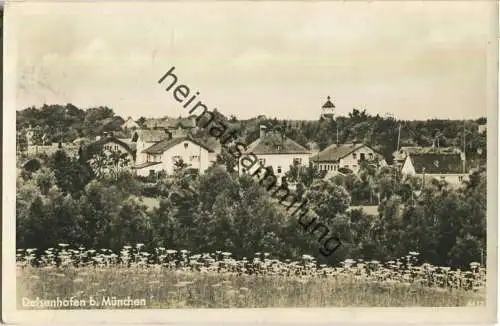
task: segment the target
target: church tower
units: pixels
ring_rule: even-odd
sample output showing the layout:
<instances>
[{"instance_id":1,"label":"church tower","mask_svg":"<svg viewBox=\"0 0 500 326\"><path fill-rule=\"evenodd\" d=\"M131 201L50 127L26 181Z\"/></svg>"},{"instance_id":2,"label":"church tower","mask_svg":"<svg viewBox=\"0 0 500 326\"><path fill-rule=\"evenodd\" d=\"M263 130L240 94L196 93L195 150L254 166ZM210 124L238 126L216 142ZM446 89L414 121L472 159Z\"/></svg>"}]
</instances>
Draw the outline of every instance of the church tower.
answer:
<instances>
[{"instance_id":1,"label":"church tower","mask_svg":"<svg viewBox=\"0 0 500 326\"><path fill-rule=\"evenodd\" d=\"M327 100L322 107L322 110L320 118L323 119L328 119L333 120L335 116L335 106L331 101L331 100L330 96L327 96Z\"/></svg>"}]
</instances>

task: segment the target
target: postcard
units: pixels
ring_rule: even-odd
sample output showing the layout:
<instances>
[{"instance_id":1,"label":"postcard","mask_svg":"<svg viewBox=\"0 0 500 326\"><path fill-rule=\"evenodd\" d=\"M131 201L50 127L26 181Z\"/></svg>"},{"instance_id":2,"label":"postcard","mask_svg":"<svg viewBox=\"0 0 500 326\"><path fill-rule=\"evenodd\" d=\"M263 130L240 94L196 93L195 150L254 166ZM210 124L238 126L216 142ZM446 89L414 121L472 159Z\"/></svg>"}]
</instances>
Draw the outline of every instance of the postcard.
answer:
<instances>
[{"instance_id":1,"label":"postcard","mask_svg":"<svg viewBox=\"0 0 500 326\"><path fill-rule=\"evenodd\" d=\"M494 323L497 303L497 237L498 29L498 3L490 1L459 2L411 1L320 1L58 2L6 1L4 12L4 32L2 318L9 323L70 323L269 324L396 323Z\"/></svg>"}]
</instances>

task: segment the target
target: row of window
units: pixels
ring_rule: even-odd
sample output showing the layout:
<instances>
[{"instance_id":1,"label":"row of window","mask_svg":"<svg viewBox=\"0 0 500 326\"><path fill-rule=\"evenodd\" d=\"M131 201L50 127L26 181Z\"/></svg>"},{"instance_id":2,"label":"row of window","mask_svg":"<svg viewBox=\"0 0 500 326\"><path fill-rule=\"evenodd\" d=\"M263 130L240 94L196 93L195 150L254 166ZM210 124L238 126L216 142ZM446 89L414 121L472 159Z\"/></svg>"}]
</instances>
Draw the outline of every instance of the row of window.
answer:
<instances>
[{"instance_id":1,"label":"row of window","mask_svg":"<svg viewBox=\"0 0 500 326\"><path fill-rule=\"evenodd\" d=\"M118 151L119 147L118 145L104 145L103 149L104 148L106 150L113 151L111 150Z\"/></svg>"},{"instance_id":2,"label":"row of window","mask_svg":"<svg viewBox=\"0 0 500 326\"><path fill-rule=\"evenodd\" d=\"M360 153L360 160L365 160L366 158L366 154L364 153ZM373 153L368 153L370 161L371 160L373 160ZM357 159L357 153L353 153L353 155L352 153L353 159Z\"/></svg>"},{"instance_id":3,"label":"row of window","mask_svg":"<svg viewBox=\"0 0 500 326\"><path fill-rule=\"evenodd\" d=\"M294 158L293 161L293 165L301 165L302 163L302 158ZM261 159L260 157L259 162L261 166L265 166L266 162L266 159L262 158Z\"/></svg>"},{"instance_id":4,"label":"row of window","mask_svg":"<svg viewBox=\"0 0 500 326\"><path fill-rule=\"evenodd\" d=\"M329 171L334 170L332 171L337 171L338 167L336 164L320 164L319 166L319 170L324 171ZM352 165L352 169L354 169L354 171L357 167L357 165ZM349 165L345 165L342 167L350 169Z\"/></svg>"},{"instance_id":5,"label":"row of window","mask_svg":"<svg viewBox=\"0 0 500 326\"><path fill-rule=\"evenodd\" d=\"M146 158L146 161L149 162L156 162L160 161L161 155L154 155L148 154ZM198 155L193 155L189 157L190 161L200 161L200 156ZM183 158L180 156L173 156L172 159L174 162L179 160Z\"/></svg>"}]
</instances>

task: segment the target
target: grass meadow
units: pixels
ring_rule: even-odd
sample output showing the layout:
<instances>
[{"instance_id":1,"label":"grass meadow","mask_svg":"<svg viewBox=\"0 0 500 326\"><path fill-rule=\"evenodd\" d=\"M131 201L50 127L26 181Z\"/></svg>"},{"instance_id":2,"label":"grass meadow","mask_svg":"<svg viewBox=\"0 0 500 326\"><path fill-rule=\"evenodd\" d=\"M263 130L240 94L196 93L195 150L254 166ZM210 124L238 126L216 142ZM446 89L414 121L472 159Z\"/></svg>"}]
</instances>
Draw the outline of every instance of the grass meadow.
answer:
<instances>
[{"instance_id":1,"label":"grass meadow","mask_svg":"<svg viewBox=\"0 0 500 326\"><path fill-rule=\"evenodd\" d=\"M348 259L338 266L318 265L313 257L305 255L298 261L271 259L267 253L256 253L254 257L234 260L230 253L220 252L201 254L193 254L186 250L179 251L157 248L152 252L141 251L141 246L125 247L119 254L106 250L69 249L67 244L60 244L59 248L51 248L40 254L35 249L17 250L17 295L19 307L23 297L53 300L58 297L87 300L92 297L99 301L105 297L145 299L146 305L139 308L253 308L276 307L357 307L461 306L484 304L486 273L485 268L473 262L468 270L453 270L428 264L417 264L419 253L412 252L407 256L397 260L384 262L355 260Z\"/></svg>"}]
</instances>

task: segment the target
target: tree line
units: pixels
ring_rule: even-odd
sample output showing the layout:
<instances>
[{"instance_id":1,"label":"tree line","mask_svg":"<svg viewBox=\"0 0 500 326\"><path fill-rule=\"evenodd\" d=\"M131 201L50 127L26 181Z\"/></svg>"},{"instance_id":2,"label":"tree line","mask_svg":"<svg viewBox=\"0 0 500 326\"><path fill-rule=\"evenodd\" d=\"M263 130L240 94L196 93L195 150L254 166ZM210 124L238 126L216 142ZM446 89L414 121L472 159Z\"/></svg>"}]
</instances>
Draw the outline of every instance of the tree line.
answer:
<instances>
[{"instance_id":1,"label":"tree line","mask_svg":"<svg viewBox=\"0 0 500 326\"><path fill-rule=\"evenodd\" d=\"M398 147L409 146L457 147L466 150L467 159L485 164L486 158L486 133L480 134L477 126L486 123L486 118L482 117L475 120L454 120L434 119L423 121L401 121L389 116L371 115L364 110L354 109L346 116L339 116L332 120L315 119L308 121L295 121L261 117L247 120L239 120L233 116L229 119L219 112L215 111L218 121L227 121L230 126L238 131L238 135L247 145L259 137L259 124L266 124L269 128L280 130L288 137L309 149L312 142L320 150L336 142L342 143L355 141L364 142L382 154L388 163L392 163L392 154ZM92 138L105 132L119 131L124 119L116 114L113 109L104 106L82 109L70 104L64 105L44 105L39 108L31 107L17 112L16 125L19 133L30 125L38 127L39 131L36 135L35 142L41 143L41 135L46 134L49 142L61 141L70 142L80 137ZM195 134L199 137L209 137L207 128L200 128ZM25 138L21 133L18 137L18 142L25 142ZM137 121L141 125L147 118L141 117Z\"/></svg>"},{"instance_id":2,"label":"tree line","mask_svg":"<svg viewBox=\"0 0 500 326\"><path fill-rule=\"evenodd\" d=\"M200 176L190 174L180 165L174 175L151 179L139 178L126 171L108 175L95 175L91 167L77 158L70 158L61 150L49 157L45 157L42 168L34 172L21 170L17 178L16 225L17 247L46 249L65 242L75 247L119 249L128 244L143 243L147 249L162 247L174 249L186 249L200 253L220 250L232 252L236 257L252 257L257 252L266 252L276 258L295 259L306 253L315 256L323 263L334 264L346 258L388 260L405 255L410 251L418 251L422 259L434 264L458 267L468 265L471 261L484 262L486 249L486 171L476 171L461 188L450 188L444 181L426 182L425 187L415 178L402 176L390 167L375 172L364 167L359 178L353 181L350 176L337 176L328 180L312 177L304 185L300 195L309 200L309 208L316 219L335 231L343 245L329 257L320 256L316 239L298 225L296 218L289 216L283 206L250 176L231 173L222 164L216 164ZM374 216L350 207L355 196L369 198L371 194L362 191L372 191L372 196L377 198L378 214ZM158 205L147 205L145 199L156 198Z\"/></svg>"}]
</instances>

